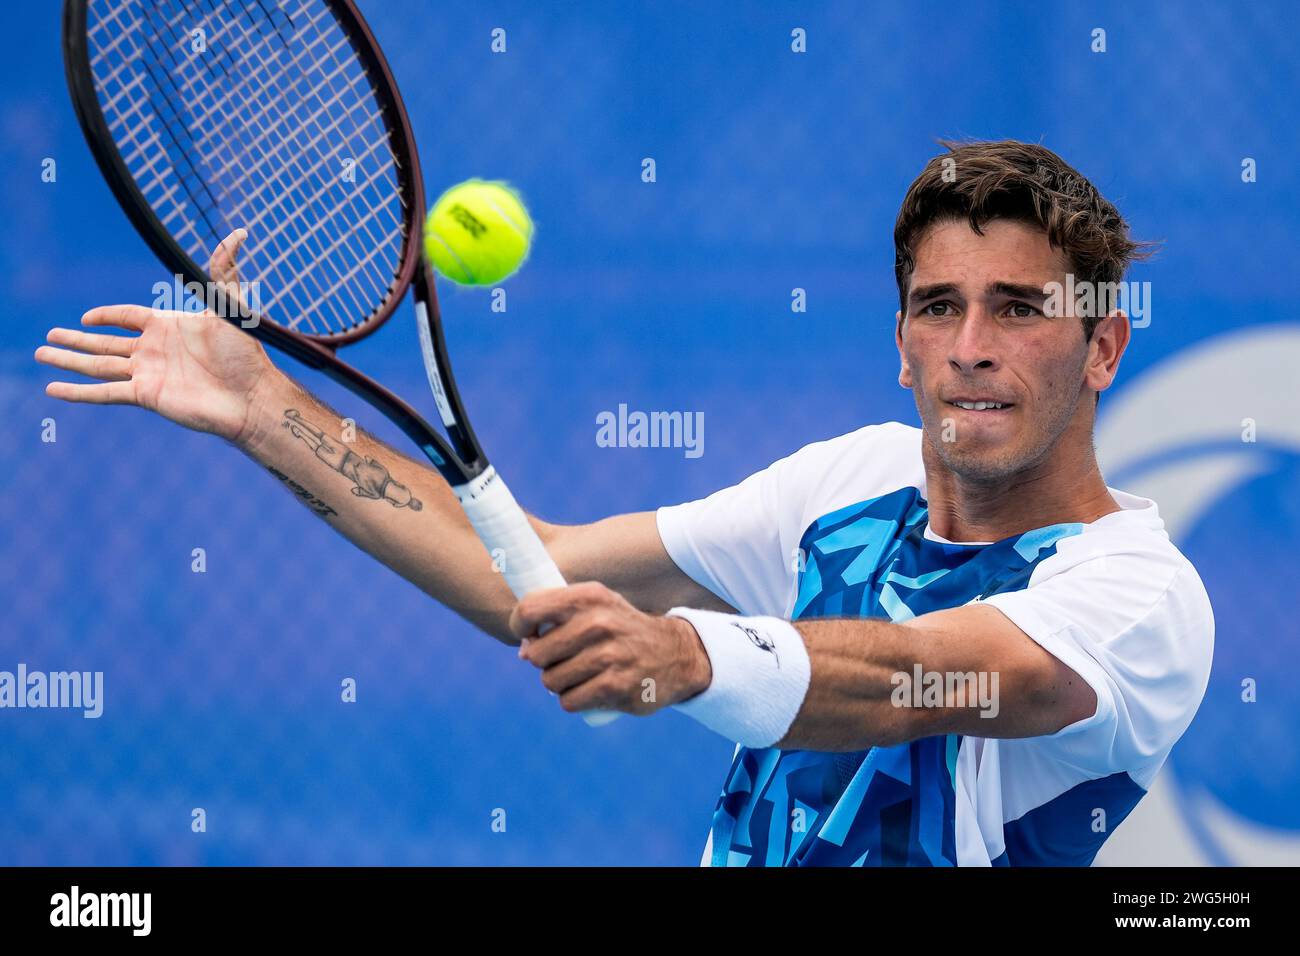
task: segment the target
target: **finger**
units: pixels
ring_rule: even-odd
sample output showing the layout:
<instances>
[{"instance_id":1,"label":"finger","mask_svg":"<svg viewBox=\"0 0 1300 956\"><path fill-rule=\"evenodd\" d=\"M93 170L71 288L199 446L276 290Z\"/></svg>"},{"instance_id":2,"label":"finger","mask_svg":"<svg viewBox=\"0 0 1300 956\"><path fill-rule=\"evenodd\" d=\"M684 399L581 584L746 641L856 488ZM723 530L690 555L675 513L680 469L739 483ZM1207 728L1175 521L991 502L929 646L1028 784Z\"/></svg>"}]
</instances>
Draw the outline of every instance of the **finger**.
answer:
<instances>
[{"instance_id":1,"label":"finger","mask_svg":"<svg viewBox=\"0 0 1300 956\"><path fill-rule=\"evenodd\" d=\"M566 621L579 608L578 599L574 593L577 589L573 587L535 590L521 598L512 611L509 620L509 627L513 635L520 638L535 638L543 627L549 626L553 627Z\"/></svg>"},{"instance_id":2,"label":"finger","mask_svg":"<svg viewBox=\"0 0 1300 956\"><path fill-rule=\"evenodd\" d=\"M214 280L225 283L238 282L237 254L248 234L244 228L237 228L222 240L213 252L209 264L209 273Z\"/></svg>"},{"instance_id":3,"label":"finger","mask_svg":"<svg viewBox=\"0 0 1300 956\"><path fill-rule=\"evenodd\" d=\"M568 692L579 685L604 673L608 666L608 662L597 648L586 647L576 654L547 667L542 671L541 678L546 689L558 695Z\"/></svg>"},{"instance_id":4,"label":"finger","mask_svg":"<svg viewBox=\"0 0 1300 956\"><path fill-rule=\"evenodd\" d=\"M35 351L36 360L47 365L106 381L124 381L130 379L130 364L129 359L117 356L105 355L90 355L80 352L48 346L42 346Z\"/></svg>"},{"instance_id":5,"label":"finger","mask_svg":"<svg viewBox=\"0 0 1300 956\"><path fill-rule=\"evenodd\" d=\"M143 306L127 304L96 307L83 314L81 321L85 326L113 326L141 332L155 315L155 311Z\"/></svg>"},{"instance_id":6,"label":"finger","mask_svg":"<svg viewBox=\"0 0 1300 956\"><path fill-rule=\"evenodd\" d=\"M563 623L556 626L531 642L529 646L520 656L533 665L545 669L571 658L586 648L602 642L610 637L617 625L614 615L604 608L582 610Z\"/></svg>"},{"instance_id":7,"label":"finger","mask_svg":"<svg viewBox=\"0 0 1300 956\"><path fill-rule=\"evenodd\" d=\"M515 632L518 637L533 637L539 633L538 628L546 624L555 625L569 619L577 610L605 605L626 603L622 597L599 582L587 581L561 588L535 591L524 596L516 607L519 612L517 623L522 627L532 624L534 629L525 633Z\"/></svg>"},{"instance_id":8,"label":"finger","mask_svg":"<svg viewBox=\"0 0 1300 956\"><path fill-rule=\"evenodd\" d=\"M70 402L96 404L136 404L133 384L129 382L116 382L89 384L58 382L50 382L45 389L48 396Z\"/></svg>"},{"instance_id":9,"label":"finger","mask_svg":"<svg viewBox=\"0 0 1300 956\"><path fill-rule=\"evenodd\" d=\"M607 678L598 676L579 684L558 697L562 708L569 713L581 713L595 710L620 711L634 713L627 700L614 690L613 686Z\"/></svg>"},{"instance_id":10,"label":"finger","mask_svg":"<svg viewBox=\"0 0 1300 956\"><path fill-rule=\"evenodd\" d=\"M63 346L90 354L130 357L139 338L111 334L87 333L71 329L56 327L47 332L47 342L53 345Z\"/></svg>"}]
</instances>

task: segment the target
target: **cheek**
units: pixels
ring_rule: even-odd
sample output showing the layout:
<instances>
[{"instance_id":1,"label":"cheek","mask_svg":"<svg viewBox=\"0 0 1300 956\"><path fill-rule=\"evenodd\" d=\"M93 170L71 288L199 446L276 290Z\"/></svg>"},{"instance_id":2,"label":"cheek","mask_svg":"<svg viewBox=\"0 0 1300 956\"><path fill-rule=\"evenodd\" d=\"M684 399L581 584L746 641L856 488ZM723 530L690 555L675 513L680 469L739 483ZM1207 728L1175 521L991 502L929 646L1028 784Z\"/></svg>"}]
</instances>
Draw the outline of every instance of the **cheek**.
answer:
<instances>
[{"instance_id":1,"label":"cheek","mask_svg":"<svg viewBox=\"0 0 1300 956\"><path fill-rule=\"evenodd\" d=\"M1029 336L1014 344L1004 353L1008 367L1018 370L1020 377L1033 394L1041 398L1056 396L1065 392L1073 379L1081 376L1086 353L1082 354L1071 344L1061 340L1060 330L1053 329L1050 334L1039 336Z\"/></svg>"},{"instance_id":2,"label":"cheek","mask_svg":"<svg viewBox=\"0 0 1300 956\"><path fill-rule=\"evenodd\" d=\"M924 387L926 373L932 364L927 358L933 354L934 346L923 337L913 333L904 341L902 354L911 373L914 387Z\"/></svg>"},{"instance_id":3,"label":"cheek","mask_svg":"<svg viewBox=\"0 0 1300 956\"><path fill-rule=\"evenodd\" d=\"M1036 370L1036 378L1031 390L1044 404L1055 406L1067 401L1073 397L1082 379L1082 361L1077 355L1053 357L1038 364L1027 366Z\"/></svg>"}]
</instances>

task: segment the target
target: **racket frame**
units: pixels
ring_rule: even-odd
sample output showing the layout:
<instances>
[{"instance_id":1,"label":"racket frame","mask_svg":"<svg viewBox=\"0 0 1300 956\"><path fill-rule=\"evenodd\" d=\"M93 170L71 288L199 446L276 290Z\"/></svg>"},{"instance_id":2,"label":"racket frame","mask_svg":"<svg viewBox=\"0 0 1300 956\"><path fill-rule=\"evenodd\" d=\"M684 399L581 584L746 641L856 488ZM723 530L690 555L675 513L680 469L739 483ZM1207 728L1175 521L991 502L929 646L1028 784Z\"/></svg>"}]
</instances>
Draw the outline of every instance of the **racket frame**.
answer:
<instances>
[{"instance_id":1,"label":"racket frame","mask_svg":"<svg viewBox=\"0 0 1300 956\"><path fill-rule=\"evenodd\" d=\"M222 317L268 345L325 374L386 416L417 444L454 491L479 538L490 551L502 547L509 558L502 575L518 598L540 587L563 587L566 583L513 495L488 461L464 411L447 352L433 277L421 252L425 197L418 155L408 116L386 58L353 0L321 0L335 10L335 22L347 34L369 74L371 89L382 107L397 121L387 123L399 176L408 225L397 276L376 313L349 330L323 335L306 335L259 315L251 326L238 316ZM87 28L88 0L65 0L63 26L65 74L80 126L100 171L136 230L165 267L206 288L219 288L171 235L154 212L122 158L101 109L90 65ZM423 360L451 444L408 403L370 377L338 358L334 350L371 334L392 316L412 285L417 314L428 334ZM596 710L581 715L590 726L601 726L617 718L619 712Z\"/></svg>"},{"instance_id":2,"label":"racket frame","mask_svg":"<svg viewBox=\"0 0 1300 956\"><path fill-rule=\"evenodd\" d=\"M407 113L390 68L369 27L352 0L322 0L335 10L335 21L348 37L370 77L370 86L384 113L395 160L407 224L400 268L377 312L348 330L320 335L303 334L261 315L243 318L228 314L223 317L266 344L319 371L375 407L415 442L447 481L454 486L463 485L482 474L490 465L464 410L448 356L433 277L421 253L425 197L417 149ZM111 134L95 89L87 33L88 0L65 0L63 22L65 75L81 129L102 174L137 232L167 269L206 288L217 288L210 275L173 238L137 185ZM364 373L339 359L335 350L372 334L393 315L412 285L431 339L441 393L438 404L451 443L407 402Z\"/></svg>"}]
</instances>

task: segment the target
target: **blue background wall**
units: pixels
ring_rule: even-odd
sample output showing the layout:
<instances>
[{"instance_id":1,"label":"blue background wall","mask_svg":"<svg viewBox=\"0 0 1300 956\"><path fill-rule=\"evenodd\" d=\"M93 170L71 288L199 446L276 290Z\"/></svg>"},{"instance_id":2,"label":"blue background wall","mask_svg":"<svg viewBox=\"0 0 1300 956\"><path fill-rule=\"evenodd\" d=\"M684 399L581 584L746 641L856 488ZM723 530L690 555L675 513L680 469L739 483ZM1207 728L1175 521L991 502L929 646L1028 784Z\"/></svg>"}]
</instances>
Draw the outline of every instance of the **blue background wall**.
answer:
<instances>
[{"instance_id":1,"label":"blue background wall","mask_svg":"<svg viewBox=\"0 0 1300 956\"><path fill-rule=\"evenodd\" d=\"M880 420L916 421L910 395L896 386L891 228L900 198L942 136L1031 139L1059 151L1123 209L1139 237L1165 240L1163 254L1130 276L1153 282L1153 324L1137 333L1107 407L1187 354L1208 355L1216 376L1185 392L1220 391L1225 418L1191 444L1241 450L1239 422L1280 394L1296 420L1296 254L1297 58L1288 4L929 4L361 2L403 88L431 193L471 175L511 179L525 194L538 224L531 261L508 285L509 312L491 313L487 293L441 289L449 338L477 429L524 504L550 520L580 521L692 498L739 479L803 444ZM694 863L732 747L676 714L592 731L554 706L528 667L334 535L235 450L132 409L64 406L42 395L51 374L30 359L47 331L98 303L148 301L162 270L121 214L84 147L63 83L57 3L15 5L0 91L1 273L7 278L0 378L0 669L104 670L107 710L99 721L60 711L0 711L0 864ZM1206 706L1174 756L1182 851L1203 862L1253 857L1216 831L1223 813L1293 861L1300 765L1292 741L1300 694L1279 679L1298 663L1293 539L1300 528L1300 439L1273 404L1252 478L1229 487L1180 538L1216 601L1220 651ZM619 406L704 412L706 453L596 447L596 414ZM410 312L354 352L354 361L429 408ZM1143 400L1123 428L1131 439L1182 415L1177 392ZM1213 363L1239 334L1264 334L1272 366ZM306 383L395 442L402 440L339 390L303 372ZM1263 679L1259 704L1240 702L1242 679ZM343 677L360 682L355 706L338 702ZM507 29L508 54L489 52L492 28ZM190 833L191 808L207 809L208 833ZM190 573L192 548L207 549L208 573ZM808 53L791 53L791 28L807 29ZM1242 158L1258 161L1259 182L1241 183ZM790 311L792 288L807 289L808 312ZM58 160L57 183L40 182L43 158ZM642 158L657 160L658 182L640 181ZM57 420L57 443L40 442L44 418ZM1107 30L1107 53L1090 52L1095 27ZM507 811L506 833L491 831L493 809Z\"/></svg>"}]
</instances>

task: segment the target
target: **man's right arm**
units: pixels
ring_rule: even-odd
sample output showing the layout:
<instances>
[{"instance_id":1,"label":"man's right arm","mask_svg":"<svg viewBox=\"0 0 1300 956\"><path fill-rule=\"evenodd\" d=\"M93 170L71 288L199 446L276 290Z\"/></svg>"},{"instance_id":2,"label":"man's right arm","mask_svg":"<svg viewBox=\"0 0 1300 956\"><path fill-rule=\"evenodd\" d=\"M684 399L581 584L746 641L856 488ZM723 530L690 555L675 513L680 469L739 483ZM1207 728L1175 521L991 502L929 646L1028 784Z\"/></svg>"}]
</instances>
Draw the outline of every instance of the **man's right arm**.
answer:
<instances>
[{"instance_id":1,"label":"man's right arm","mask_svg":"<svg viewBox=\"0 0 1300 956\"><path fill-rule=\"evenodd\" d=\"M246 423L234 442L263 466L299 500L348 539L435 598L498 639L513 641L506 624L515 600L448 485L431 466L407 456L358 429L347 428L343 419L284 374L272 369L258 389ZM663 547L652 512L615 516L589 525L567 526L530 519L567 582L600 581L643 610L660 613L677 604L723 609L727 606L680 571Z\"/></svg>"},{"instance_id":2,"label":"man's right arm","mask_svg":"<svg viewBox=\"0 0 1300 956\"><path fill-rule=\"evenodd\" d=\"M116 328L127 335L62 328L53 329L34 357L48 365L95 379L94 384L51 381L46 394L70 402L137 405L191 429L224 437L255 459L307 507L361 548L498 639L513 642L507 620L515 600L446 484L432 467L400 453L358 429L346 429L341 417L276 368L258 341L216 316L123 305L91 309L81 320L90 329ZM661 611L678 604L719 608L723 603L680 571L663 548L652 513L617 516L583 527L533 522L567 581L598 580L647 611ZM234 276L232 261L243 234L237 231L214 253L211 274Z\"/></svg>"}]
</instances>

